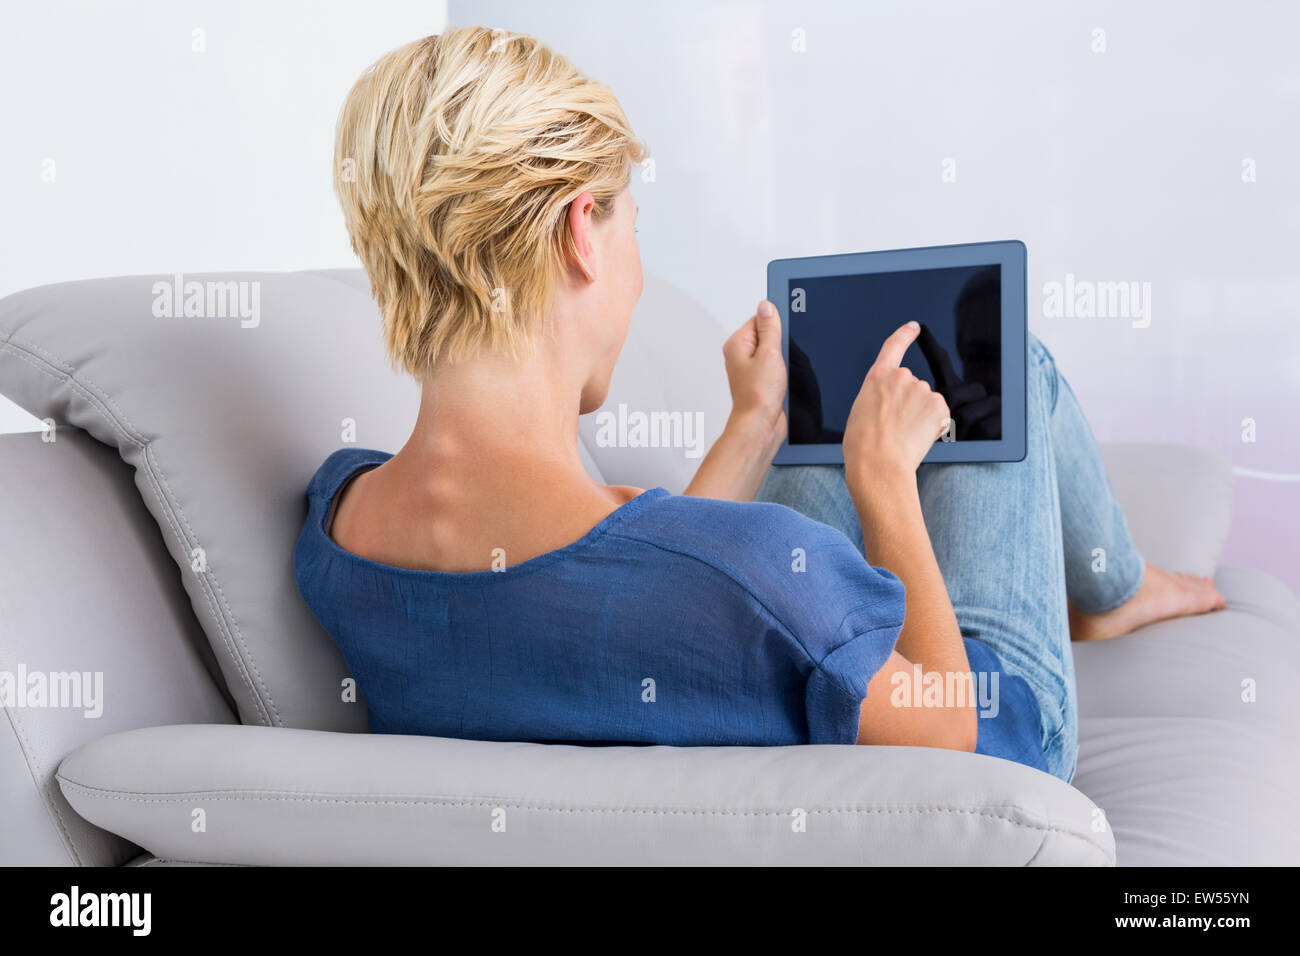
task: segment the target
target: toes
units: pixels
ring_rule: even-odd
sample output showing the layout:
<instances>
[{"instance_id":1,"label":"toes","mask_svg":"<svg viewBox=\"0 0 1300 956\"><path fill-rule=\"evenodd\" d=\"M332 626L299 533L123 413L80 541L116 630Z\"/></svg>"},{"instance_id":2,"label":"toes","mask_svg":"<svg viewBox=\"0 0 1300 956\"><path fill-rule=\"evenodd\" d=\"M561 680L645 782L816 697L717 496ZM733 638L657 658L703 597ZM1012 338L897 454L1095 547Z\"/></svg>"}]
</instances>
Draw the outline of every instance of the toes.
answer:
<instances>
[{"instance_id":1,"label":"toes","mask_svg":"<svg viewBox=\"0 0 1300 956\"><path fill-rule=\"evenodd\" d=\"M1206 585L1205 592L1205 596L1208 602L1208 608L1211 610L1223 609L1226 605L1226 601L1211 582Z\"/></svg>"},{"instance_id":2,"label":"toes","mask_svg":"<svg viewBox=\"0 0 1300 956\"><path fill-rule=\"evenodd\" d=\"M1212 578L1180 573L1176 576L1192 597L1193 611L1202 612L1223 609L1226 605L1226 601L1217 590Z\"/></svg>"}]
</instances>

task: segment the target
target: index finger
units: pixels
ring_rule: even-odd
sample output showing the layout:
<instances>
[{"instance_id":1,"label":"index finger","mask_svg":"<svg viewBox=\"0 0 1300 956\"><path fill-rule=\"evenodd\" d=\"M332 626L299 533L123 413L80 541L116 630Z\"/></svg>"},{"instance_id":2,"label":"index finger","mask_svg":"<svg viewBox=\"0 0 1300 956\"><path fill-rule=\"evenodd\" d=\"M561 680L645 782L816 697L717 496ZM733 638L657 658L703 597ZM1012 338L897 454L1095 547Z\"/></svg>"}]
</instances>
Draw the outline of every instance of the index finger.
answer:
<instances>
[{"instance_id":1,"label":"index finger","mask_svg":"<svg viewBox=\"0 0 1300 956\"><path fill-rule=\"evenodd\" d=\"M868 373L880 369L897 368L901 366L902 360L907 350L917 337L920 330L919 322L911 321L897 329L885 340L876 359Z\"/></svg>"}]
</instances>

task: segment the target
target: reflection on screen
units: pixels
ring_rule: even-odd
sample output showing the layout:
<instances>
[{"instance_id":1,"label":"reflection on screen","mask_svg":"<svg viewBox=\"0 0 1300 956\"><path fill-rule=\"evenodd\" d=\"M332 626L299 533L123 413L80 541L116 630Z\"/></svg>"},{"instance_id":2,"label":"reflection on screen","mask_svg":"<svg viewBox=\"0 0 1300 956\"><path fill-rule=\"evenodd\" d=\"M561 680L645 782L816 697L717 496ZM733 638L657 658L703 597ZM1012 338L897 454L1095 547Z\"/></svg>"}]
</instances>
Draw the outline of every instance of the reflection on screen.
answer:
<instances>
[{"instance_id":1,"label":"reflection on screen","mask_svg":"<svg viewBox=\"0 0 1300 956\"><path fill-rule=\"evenodd\" d=\"M961 267L791 279L789 285L789 443L794 444L841 443L847 418L865 376L886 337L905 322L916 319L922 326L921 334L905 355L903 364L945 396L955 421L950 440L999 440L1001 436L1001 268L998 264Z\"/></svg>"}]
</instances>

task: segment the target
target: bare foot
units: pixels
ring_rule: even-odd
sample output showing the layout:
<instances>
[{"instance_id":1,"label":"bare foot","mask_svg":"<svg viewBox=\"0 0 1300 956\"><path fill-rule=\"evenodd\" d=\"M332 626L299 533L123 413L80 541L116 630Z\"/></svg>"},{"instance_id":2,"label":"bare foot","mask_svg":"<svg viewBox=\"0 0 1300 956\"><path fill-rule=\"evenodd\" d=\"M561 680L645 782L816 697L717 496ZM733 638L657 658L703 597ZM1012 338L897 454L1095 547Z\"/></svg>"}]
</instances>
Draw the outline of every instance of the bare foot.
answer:
<instances>
[{"instance_id":1,"label":"bare foot","mask_svg":"<svg viewBox=\"0 0 1300 956\"><path fill-rule=\"evenodd\" d=\"M1095 641L1127 634L1147 624L1162 620L1217 610L1226 605L1211 579L1180 573L1172 573L1146 562L1144 579L1137 594L1127 602L1114 610L1100 614L1087 614L1070 605L1069 620L1071 639L1077 641Z\"/></svg>"}]
</instances>

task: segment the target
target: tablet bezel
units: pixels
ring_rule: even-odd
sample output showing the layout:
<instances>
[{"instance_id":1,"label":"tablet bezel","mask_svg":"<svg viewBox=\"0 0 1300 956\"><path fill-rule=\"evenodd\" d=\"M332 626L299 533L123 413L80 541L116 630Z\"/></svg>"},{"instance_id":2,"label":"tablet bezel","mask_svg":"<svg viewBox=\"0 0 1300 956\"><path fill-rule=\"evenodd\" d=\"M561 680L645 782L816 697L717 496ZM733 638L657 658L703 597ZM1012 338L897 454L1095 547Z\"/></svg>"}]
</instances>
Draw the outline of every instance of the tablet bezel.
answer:
<instances>
[{"instance_id":1,"label":"tablet bezel","mask_svg":"<svg viewBox=\"0 0 1300 956\"><path fill-rule=\"evenodd\" d=\"M1026 284L1027 248L1020 240L999 241L772 260L768 265L768 299L776 305L782 321L782 350L787 369L787 389L783 407L789 416L789 283L791 279L999 264L1001 277L1002 408L1003 439L935 443L923 462L1008 462L1024 460L1026 452L1026 417L1025 413L1027 322ZM787 435L774 459L774 464L843 464L842 444L790 444ZM1018 376L1007 371L1019 368Z\"/></svg>"}]
</instances>

